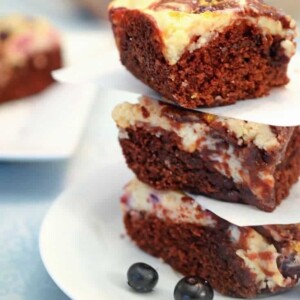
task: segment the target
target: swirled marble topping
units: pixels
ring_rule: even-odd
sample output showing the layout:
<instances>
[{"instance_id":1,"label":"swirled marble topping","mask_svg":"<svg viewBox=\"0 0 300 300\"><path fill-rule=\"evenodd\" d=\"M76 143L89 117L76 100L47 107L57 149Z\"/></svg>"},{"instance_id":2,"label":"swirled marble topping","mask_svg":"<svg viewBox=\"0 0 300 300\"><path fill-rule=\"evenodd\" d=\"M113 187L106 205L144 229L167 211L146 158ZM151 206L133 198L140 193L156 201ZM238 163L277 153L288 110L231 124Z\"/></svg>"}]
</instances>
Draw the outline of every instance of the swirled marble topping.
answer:
<instances>
[{"instance_id":1,"label":"swirled marble topping","mask_svg":"<svg viewBox=\"0 0 300 300\"><path fill-rule=\"evenodd\" d=\"M159 0L113 0L109 9L124 8L131 10L138 10L153 19L161 33L161 36L164 43L164 56L170 65L174 65L181 57L187 49L191 52L204 46L216 37L228 27L233 26L243 20L256 27L264 34L278 35L283 39L282 46L287 56L290 57L294 54L295 48L293 41L296 35L296 22L278 10L265 4L260 0Z\"/></svg>"}]
</instances>

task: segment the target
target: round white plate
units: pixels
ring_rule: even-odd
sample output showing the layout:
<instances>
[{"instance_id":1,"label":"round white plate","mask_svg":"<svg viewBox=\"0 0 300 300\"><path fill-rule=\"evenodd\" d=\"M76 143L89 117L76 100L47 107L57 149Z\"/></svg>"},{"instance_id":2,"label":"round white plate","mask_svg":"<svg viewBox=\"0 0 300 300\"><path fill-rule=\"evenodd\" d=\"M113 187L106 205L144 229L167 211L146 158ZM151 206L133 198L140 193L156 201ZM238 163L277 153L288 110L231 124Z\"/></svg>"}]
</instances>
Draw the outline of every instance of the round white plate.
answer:
<instances>
[{"instance_id":1,"label":"round white plate","mask_svg":"<svg viewBox=\"0 0 300 300\"><path fill-rule=\"evenodd\" d=\"M144 299L163 300L173 299L173 288L181 276L159 260L144 253L134 246L126 236L122 223L122 218L119 206L119 199L124 185L133 177L122 161L105 165L98 170L93 172L83 181L78 185L64 193L52 206L43 223L40 234L40 250L42 259L48 272L60 288L73 299L96 300L140 300ZM136 294L127 286L126 273L129 266L134 263L140 261L148 263L158 270L160 279L155 291L149 294ZM284 294L268 298L270 300L299 300L300 288ZM231 298L215 295L215 300L233 299Z\"/></svg>"}]
</instances>

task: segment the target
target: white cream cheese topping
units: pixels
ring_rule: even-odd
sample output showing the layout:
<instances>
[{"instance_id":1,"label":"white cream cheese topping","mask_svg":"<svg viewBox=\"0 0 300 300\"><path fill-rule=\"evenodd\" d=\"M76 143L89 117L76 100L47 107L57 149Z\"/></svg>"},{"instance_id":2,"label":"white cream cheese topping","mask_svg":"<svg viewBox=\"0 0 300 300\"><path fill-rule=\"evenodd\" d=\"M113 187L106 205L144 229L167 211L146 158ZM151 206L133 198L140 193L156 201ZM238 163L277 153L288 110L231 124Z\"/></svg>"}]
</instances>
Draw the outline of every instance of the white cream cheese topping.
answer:
<instances>
[{"instance_id":1,"label":"white cream cheese topping","mask_svg":"<svg viewBox=\"0 0 300 300\"><path fill-rule=\"evenodd\" d=\"M211 213L207 214L202 210L198 204L190 199L189 201L183 201L182 199L187 196L179 192L165 191L157 191L134 178L124 189L124 195L128 198L126 202L122 202L122 207L125 212L127 211L134 210L148 212L155 212L156 216L161 219L165 219L167 218L177 223L191 223L209 227L214 227L216 221L211 217Z\"/></svg>"},{"instance_id":2,"label":"white cream cheese topping","mask_svg":"<svg viewBox=\"0 0 300 300\"><path fill-rule=\"evenodd\" d=\"M235 135L237 139L241 139L246 144L252 141L258 148L262 149L267 150L274 147L278 147L279 143L275 135L272 131L270 126L263 124L248 122L240 120L234 119L224 119L223 124L227 127L229 131Z\"/></svg>"},{"instance_id":3,"label":"white cream cheese topping","mask_svg":"<svg viewBox=\"0 0 300 300\"><path fill-rule=\"evenodd\" d=\"M250 228L250 232L247 236L247 246L246 250L242 249L237 250L237 255L243 259L246 265L252 272L256 274L256 281L261 289L269 288L271 290L277 286L284 287L288 285L291 281L290 277L285 279L278 269L277 260L278 256L280 255L277 251L274 245L270 244L258 233L254 230Z\"/></svg>"},{"instance_id":4,"label":"white cream cheese topping","mask_svg":"<svg viewBox=\"0 0 300 300\"><path fill-rule=\"evenodd\" d=\"M161 107L158 102L145 97L140 100L140 104L123 103L115 107L112 114L113 118L119 127L124 129L135 125L140 122L142 123L146 123L153 127L159 126L161 128L167 131L175 131L178 136L182 139L182 145L185 151L189 152L193 152L197 150L199 138L204 134L206 129L204 124L196 123L188 123L182 124L181 128L174 128L170 122L166 117L161 117ZM149 117L145 119L141 108L143 105L149 113Z\"/></svg>"}]
</instances>

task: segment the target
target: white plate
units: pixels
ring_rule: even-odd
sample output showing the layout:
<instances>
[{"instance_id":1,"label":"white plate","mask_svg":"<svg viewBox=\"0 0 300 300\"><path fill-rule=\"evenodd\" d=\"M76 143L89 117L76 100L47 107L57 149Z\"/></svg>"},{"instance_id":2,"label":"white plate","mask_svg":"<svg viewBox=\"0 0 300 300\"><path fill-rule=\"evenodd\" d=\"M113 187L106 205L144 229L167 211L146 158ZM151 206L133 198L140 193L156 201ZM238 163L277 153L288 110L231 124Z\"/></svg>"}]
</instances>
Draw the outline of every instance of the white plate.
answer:
<instances>
[{"instance_id":1,"label":"white plate","mask_svg":"<svg viewBox=\"0 0 300 300\"><path fill-rule=\"evenodd\" d=\"M40 253L46 268L53 279L64 292L73 299L82 300L141 300L145 299L162 300L173 299L173 288L181 276L173 271L170 267L159 260L144 253L134 246L124 234L119 205L119 199L124 185L132 176L123 162L116 162L105 165L91 174L78 185L64 193L52 206L43 223L40 234ZM148 263L158 270L160 277L157 287L154 292L146 295L134 294L126 284L126 273L129 266L133 263L139 261ZM299 300L300 289L298 288L287 293L267 298L271 300ZM233 299L216 294L215 300Z\"/></svg>"},{"instance_id":2,"label":"white plate","mask_svg":"<svg viewBox=\"0 0 300 300\"><path fill-rule=\"evenodd\" d=\"M90 85L55 84L38 96L34 96L29 99L13 102L1 105L0 110L0 160L20 161L37 160L64 159L72 155L78 143L93 102L95 98L96 88Z\"/></svg>"},{"instance_id":3,"label":"white plate","mask_svg":"<svg viewBox=\"0 0 300 300\"><path fill-rule=\"evenodd\" d=\"M43 92L33 96L0 105L0 160L38 160L63 159L72 155L78 143L93 102L95 98L96 88L91 85L54 84ZM89 57L106 51L111 43L110 34L103 32L72 32L64 35L63 42L64 55L67 65L71 65L80 61L84 61Z\"/></svg>"}]
</instances>

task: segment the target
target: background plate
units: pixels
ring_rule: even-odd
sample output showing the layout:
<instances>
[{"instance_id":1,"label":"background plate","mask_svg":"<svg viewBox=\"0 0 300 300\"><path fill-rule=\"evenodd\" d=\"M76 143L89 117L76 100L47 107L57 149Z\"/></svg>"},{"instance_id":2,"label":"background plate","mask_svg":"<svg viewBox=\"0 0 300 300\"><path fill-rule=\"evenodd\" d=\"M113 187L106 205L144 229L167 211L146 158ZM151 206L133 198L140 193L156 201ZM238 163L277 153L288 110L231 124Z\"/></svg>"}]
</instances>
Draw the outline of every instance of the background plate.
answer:
<instances>
[{"instance_id":1,"label":"background plate","mask_svg":"<svg viewBox=\"0 0 300 300\"><path fill-rule=\"evenodd\" d=\"M96 87L89 85L54 84L41 94L19 101L12 102L1 105L0 110L0 160L4 161L26 161L39 160L62 159L67 158L72 155L78 143L91 107L96 94Z\"/></svg>"},{"instance_id":2,"label":"background plate","mask_svg":"<svg viewBox=\"0 0 300 300\"><path fill-rule=\"evenodd\" d=\"M119 199L123 187L132 176L126 167L124 162L120 161L103 165L88 176L73 188L65 192L54 204L48 213L43 223L40 234L40 251L42 259L50 275L62 290L73 299L96 300L102 299L109 300L138 300L147 299L160 300L173 299L173 288L181 276L159 260L144 253L134 246L125 235L119 205ZM153 293L140 295L132 292L126 282L126 273L129 266L133 263L139 261L148 263L158 270L160 279L156 289ZM271 300L299 300L300 289L298 288L284 294L267 298ZM227 300L232 298L224 297L216 294L214 300Z\"/></svg>"},{"instance_id":3,"label":"background plate","mask_svg":"<svg viewBox=\"0 0 300 300\"><path fill-rule=\"evenodd\" d=\"M43 92L33 96L0 105L0 160L18 161L37 160L63 159L72 155L78 143L96 94L96 90L95 86L88 84L79 85L65 84L54 84ZM98 31L78 32L67 33L63 35L63 43L64 59L67 65L71 65L79 62L83 62L88 58L99 53L105 53L111 45L111 39L110 34Z\"/></svg>"}]
</instances>

